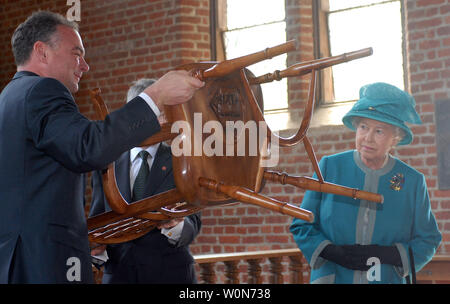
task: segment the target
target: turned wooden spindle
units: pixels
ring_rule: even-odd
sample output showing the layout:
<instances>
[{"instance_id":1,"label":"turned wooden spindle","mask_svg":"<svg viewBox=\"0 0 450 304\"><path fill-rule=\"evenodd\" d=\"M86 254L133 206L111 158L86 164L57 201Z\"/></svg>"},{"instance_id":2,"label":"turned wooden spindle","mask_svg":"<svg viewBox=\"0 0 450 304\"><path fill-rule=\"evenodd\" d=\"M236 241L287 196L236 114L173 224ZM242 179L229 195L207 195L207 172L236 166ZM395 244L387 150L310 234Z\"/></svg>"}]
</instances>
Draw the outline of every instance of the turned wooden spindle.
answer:
<instances>
[{"instance_id":1,"label":"turned wooden spindle","mask_svg":"<svg viewBox=\"0 0 450 304\"><path fill-rule=\"evenodd\" d=\"M276 200L259 194L239 186L227 185L221 183L207 178L200 177L198 181L199 185L214 191L226 194L230 197L239 201L260 206L277 212L283 214L289 215L309 222L313 222L314 216L312 212L287 203Z\"/></svg>"},{"instance_id":2,"label":"turned wooden spindle","mask_svg":"<svg viewBox=\"0 0 450 304\"><path fill-rule=\"evenodd\" d=\"M273 47L267 48L265 50L244 56L233 59L227 60L220 62L209 68L205 70L198 70L194 71L193 75L199 79L204 80L207 78L218 77L222 77L228 75L233 72L244 68L255 63L292 51L296 49L296 44L297 44L295 40L291 40L287 42Z\"/></svg>"},{"instance_id":3,"label":"turned wooden spindle","mask_svg":"<svg viewBox=\"0 0 450 304\"><path fill-rule=\"evenodd\" d=\"M203 263L198 265L200 265L201 272L200 270L200 276L204 283L209 284L215 284L216 282L216 274L214 269L215 267L215 263Z\"/></svg>"},{"instance_id":4,"label":"turned wooden spindle","mask_svg":"<svg viewBox=\"0 0 450 304\"><path fill-rule=\"evenodd\" d=\"M323 58L295 64L282 71L278 70L261 76L249 79L250 84L260 84L274 81L275 80L280 81L282 78L305 75L315 69L316 70L322 69L338 64L361 58L366 57L372 55L373 51L372 48L365 48L356 51L350 52L335 56Z\"/></svg>"},{"instance_id":5,"label":"turned wooden spindle","mask_svg":"<svg viewBox=\"0 0 450 304\"><path fill-rule=\"evenodd\" d=\"M261 284L262 282L261 271L262 273L262 268L260 264L262 261L262 259L248 259L247 262L249 266L248 271L249 278L248 281L249 284Z\"/></svg>"},{"instance_id":6,"label":"turned wooden spindle","mask_svg":"<svg viewBox=\"0 0 450 304\"><path fill-rule=\"evenodd\" d=\"M239 261L233 260L231 261L226 261L224 262L226 270L225 273L226 278L227 278L225 283L228 284L239 284L239 273L237 265L238 265Z\"/></svg>"},{"instance_id":7,"label":"turned wooden spindle","mask_svg":"<svg viewBox=\"0 0 450 304\"><path fill-rule=\"evenodd\" d=\"M371 201L379 203L383 203L383 197L382 195L365 191L338 185L332 183L326 182L321 182L313 178L308 177L296 176L289 175L285 173L281 173L272 171L265 171L264 174L264 178L268 180L282 184L289 184L303 189L335 194L340 195L351 197L354 199L358 199Z\"/></svg>"},{"instance_id":8,"label":"turned wooden spindle","mask_svg":"<svg viewBox=\"0 0 450 304\"><path fill-rule=\"evenodd\" d=\"M302 255L299 255L295 256L289 256L289 269L291 273L291 283L294 284L302 284L303 282L303 272Z\"/></svg>"},{"instance_id":9,"label":"turned wooden spindle","mask_svg":"<svg viewBox=\"0 0 450 304\"><path fill-rule=\"evenodd\" d=\"M273 284L283 284L283 276L282 271L283 273L282 258L284 258L280 256L278 257L271 257L269 258L270 264L270 270L271 274L270 283Z\"/></svg>"}]
</instances>

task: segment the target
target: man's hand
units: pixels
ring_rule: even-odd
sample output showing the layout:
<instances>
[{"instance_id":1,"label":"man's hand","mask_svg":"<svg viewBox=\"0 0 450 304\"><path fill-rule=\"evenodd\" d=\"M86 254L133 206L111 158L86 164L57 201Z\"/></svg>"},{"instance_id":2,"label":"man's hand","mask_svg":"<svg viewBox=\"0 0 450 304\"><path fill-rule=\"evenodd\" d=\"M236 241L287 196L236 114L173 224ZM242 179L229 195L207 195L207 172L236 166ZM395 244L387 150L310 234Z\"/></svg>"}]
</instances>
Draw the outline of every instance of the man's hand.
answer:
<instances>
[{"instance_id":1,"label":"man's hand","mask_svg":"<svg viewBox=\"0 0 450 304\"><path fill-rule=\"evenodd\" d=\"M155 103L160 110L163 111L163 105L174 105L184 103L191 99L195 92L195 91L204 86L205 83L190 75L189 72L182 70L174 70L176 71L171 71L164 75L155 82L151 86L147 87L144 91Z\"/></svg>"},{"instance_id":2,"label":"man's hand","mask_svg":"<svg viewBox=\"0 0 450 304\"><path fill-rule=\"evenodd\" d=\"M106 245L100 245L96 247L95 246L92 250L91 248L91 256L94 256L102 254L106 249Z\"/></svg>"},{"instance_id":3,"label":"man's hand","mask_svg":"<svg viewBox=\"0 0 450 304\"><path fill-rule=\"evenodd\" d=\"M166 222L159 223L157 226L158 229L164 229L162 228L169 229L170 229L174 227L183 221L184 221L184 217L180 217L182 218L175 218L170 220Z\"/></svg>"}]
</instances>

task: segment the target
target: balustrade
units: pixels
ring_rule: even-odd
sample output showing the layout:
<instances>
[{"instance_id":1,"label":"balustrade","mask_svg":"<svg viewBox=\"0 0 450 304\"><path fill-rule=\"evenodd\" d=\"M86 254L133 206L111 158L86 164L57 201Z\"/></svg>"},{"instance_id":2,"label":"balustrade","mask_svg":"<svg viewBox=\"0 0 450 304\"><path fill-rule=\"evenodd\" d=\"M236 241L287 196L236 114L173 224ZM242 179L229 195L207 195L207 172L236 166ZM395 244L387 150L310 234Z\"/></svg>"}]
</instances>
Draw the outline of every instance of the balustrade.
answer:
<instances>
[{"instance_id":1,"label":"balustrade","mask_svg":"<svg viewBox=\"0 0 450 304\"><path fill-rule=\"evenodd\" d=\"M200 277L199 283L216 284L218 280L217 266L224 264L224 275L226 284L237 284L241 283L258 284L266 283L279 284L287 283L298 284L307 283L304 272L309 272L309 267L304 261L301 251L297 248L288 249L272 250L246 252L196 255L194 258L200 269L199 277ZM446 255L437 255L416 275L418 283L450 283L450 256ZM239 263L243 261L247 264L247 282L241 282L240 277ZM269 260L269 279L265 282L262 275L263 264ZM285 282L283 272L284 268L282 264L283 261L288 261L287 271L291 274L289 282ZM93 267L94 274L96 283L101 283L102 271Z\"/></svg>"},{"instance_id":2,"label":"balustrade","mask_svg":"<svg viewBox=\"0 0 450 304\"><path fill-rule=\"evenodd\" d=\"M302 260L303 256L301 252L297 247L291 249L269 250L262 251L230 253L198 255L194 257L196 262L199 266L200 270L200 283L212 284L217 283L216 267L222 262L225 266L225 271L224 275L226 279L224 283L229 284L237 284L242 283L259 284L263 283L262 272L262 264L269 260L269 269L270 275L268 283L274 284L293 283L298 284L303 283L303 272L304 270ZM247 270L248 278L247 282L242 282L239 278L240 274L238 264L242 261L248 265ZM283 267L282 261L286 261L289 263L288 270L290 274L290 282L284 282Z\"/></svg>"}]
</instances>

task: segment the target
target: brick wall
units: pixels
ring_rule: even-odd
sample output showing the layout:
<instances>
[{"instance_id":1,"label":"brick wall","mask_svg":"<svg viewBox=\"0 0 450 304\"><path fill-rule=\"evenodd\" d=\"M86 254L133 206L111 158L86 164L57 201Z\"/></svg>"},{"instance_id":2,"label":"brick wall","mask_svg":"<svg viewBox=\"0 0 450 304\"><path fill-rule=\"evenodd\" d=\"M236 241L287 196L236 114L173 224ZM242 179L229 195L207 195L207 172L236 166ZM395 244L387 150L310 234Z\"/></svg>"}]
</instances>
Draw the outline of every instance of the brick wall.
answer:
<instances>
[{"instance_id":1,"label":"brick wall","mask_svg":"<svg viewBox=\"0 0 450 304\"><path fill-rule=\"evenodd\" d=\"M37 4L38 1L14 1L0 0L0 41L2 46L0 53L0 91L7 84L14 74L16 69L12 55L10 39L15 28L30 14L34 11L40 9L46 9L65 14L66 9L65 5L66 1L60 0L42 0Z\"/></svg>"},{"instance_id":2,"label":"brick wall","mask_svg":"<svg viewBox=\"0 0 450 304\"><path fill-rule=\"evenodd\" d=\"M87 52L86 58L92 70L83 77L76 99L81 111L90 118L94 112L88 101L88 90L99 86L110 108L114 109L123 104L125 93L130 82L141 77L158 77L178 64L209 59L209 0L167 0L155 1L133 0L81 0L81 32ZM450 250L450 190L438 190L437 173L437 157L435 135L434 101L450 98L450 5L447 0L406 0L405 4L407 35L407 66L411 91L417 101L417 108L424 125L411 127L416 136L412 145L396 149L395 155L415 167L426 175L433 208L443 235L443 243L438 252L448 254ZM210 208L203 212L203 229L191 248L194 254L288 248L296 246L288 229L292 219L260 208L240 204L232 206ZM0 39L3 43L0 59L0 90L4 87L14 73L15 69L10 49L10 37L15 27L32 11L39 9L50 9L64 15L69 7L64 0L32 1L12 1L0 0ZM287 0L286 4L287 12L288 39L298 38L300 42L300 50L289 55L288 64L313 58L312 0ZM354 148L354 134L343 127L331 127L311 128L308 133L319 159L324 155ZM292 174L312 176L312 169L302 145L282 149L278 169ZM296 204L301 202L303 191L289 186L278 186L268 182L262 192L267 195ZM307 91L307 78L289 80L290 109L295 114L302 109Z\"/></svg>"},{"instance_id":3,"label":"brick wall","mask_svg":"<svg viewBox=\"0 0 450 304\"><path fill-rule=\"evenodd\" d=\"M406 7L408 20L408 45L409 67L411 83L411 91L417 102L419 112L424 123L422 126L414 128L413 132L418 135L409 149L399 150L400 157L411 163L426 175L433 209L443 236L443 242L440 249L441 253L450 254L450 190L438 190L437 171L437 155L435 130L434 103L439 100L450 100L450 3L445 0L426 1L422 0L413 1L409 0Z\"/></svg>"}]
</instances>

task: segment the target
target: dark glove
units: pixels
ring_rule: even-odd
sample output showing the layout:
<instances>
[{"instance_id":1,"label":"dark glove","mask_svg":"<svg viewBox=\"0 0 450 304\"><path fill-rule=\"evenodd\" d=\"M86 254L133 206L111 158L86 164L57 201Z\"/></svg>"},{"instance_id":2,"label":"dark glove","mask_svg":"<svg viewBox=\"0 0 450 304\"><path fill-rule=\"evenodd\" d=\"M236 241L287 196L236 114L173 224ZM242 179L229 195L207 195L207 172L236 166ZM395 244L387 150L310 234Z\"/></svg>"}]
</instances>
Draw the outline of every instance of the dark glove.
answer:
<instances>
[{"instance_id":1,"label":"dark glove","mask_svg":"<svg viewBox=\"0 0 450 304\"><path fill-rule=\"evenodd\" d=\"M380 259L380 264L388 264L396 266L402 266L402 262L401 259L400 254L396 246L392 246L370 245L360 245L364 255L368 258L372 257L376 257Z\"/></svg>"},{"instance_id":2,"label":"dark glove","mask_svg":"<svg viewBox=\"0 0 450 304\"><path fill-rule=\"evenodd\" d=\"M323 258L333 262L348 269L366 271L370 268L367 264L367 260L364 255L359 254L357 251L360 250L359 245L342 245L328 244L322 251L320 255Z\"/></svg>"},{"instance_id":3,"label":"dark glove","mask_svg":"<svg viewBox=\"0 0 450 304\"><path fill-rule=\"evenodd\" d=\"M397 248L394 246L366 245L340 245L328 244L321 253L320 256L333 262L349 269L356 270L366 271L372 266L367 264L368 259L372 257L376 257L380 259L380 264L388 264L396 266L402 266L401 258Z\"/></svg>"}]
</instances>

